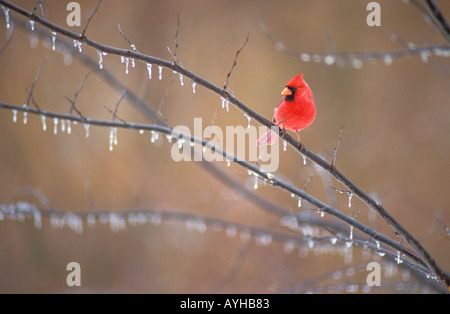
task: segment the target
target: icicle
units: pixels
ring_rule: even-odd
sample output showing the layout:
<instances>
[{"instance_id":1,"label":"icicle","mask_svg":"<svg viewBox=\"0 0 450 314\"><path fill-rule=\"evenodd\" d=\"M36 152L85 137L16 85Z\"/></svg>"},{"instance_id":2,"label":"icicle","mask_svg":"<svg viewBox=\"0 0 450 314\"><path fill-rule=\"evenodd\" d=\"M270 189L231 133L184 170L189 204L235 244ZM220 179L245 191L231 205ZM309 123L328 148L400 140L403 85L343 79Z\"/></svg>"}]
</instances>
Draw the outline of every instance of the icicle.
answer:
<instances>
[{"instance_id":1,"label":"icicle","mask_svg":"<svg viewBox=\"0 0 450 314\"><path fill-rule=\"evenodd\" d=\"M61 132L63 132L64 134L65 130L65 120L61 120Z\"/></svg>"},{"instance_id":2,"label":"icicle","mask_svg":"<svg viewBox=\"0 0 450 314\"><path fill-rule=\"evenodd\" d=\"M303 165L306 165L306 156L302 154L301 155L303 159Z\"/></svg>"},{"instance_id":3,"label":"icicle","mask_svg":"<svg viewBox=\"0 0 450 314\"><path fill-rule=\"evenodd\" d=\"M57 132L58 122L58 118L56 117L53 118L54 126L54 132L53 132L56 136Z\"/></svg>"},{"instance_id":4,"label":"icicle","mask_svg":"<svg viewBox=\"0 0 450 314\"><path fill-rule=\"evenodd\" d=\"M79 41L74 39L73 41L74 45L74 47L77 47L79 52L81 53L82 51L82 43Z\"/></svg>"},{"instance_id":5,"label":"icicle","mask_svg":"<svg viewBox=\"0 0 450 314\"><path fill-rule=\"evenodd\" d=\"M69 134L70 136L71 132L71 121L70 120L66 120L67 122L67 134Z\"/></svg>"},{"instance_id":6,"label":"icicle","mask_svg":"<svg viewBox=\"0 0 450 314\"><path fill-rule=\"evenodd\" d=\"M158 133L152 130L151 133L151 143L155 143L155 142L158 138Z\"/></svg>"},{"instance_id":7,"label":"icicle","mask_svg":"<svg viewBox=\"0 0 450 314\"><path fill-rule=\"evenodd\" d=\"M223 97L221 97L221 101L222 109L226 108L227 113L229 110L229 104L228 100Z\"/></svg>"},{"instance_id":8,"label":"icicle","mask_svg":"<svg viewBox=\"0 0 450 314\"><path fill-rule=\"evenodd\" d=\"M167 134L166 137L167 140L170 144L172 142L172 138L173 138L171 134Z\"/></svg>"},{"instance_id":9,"label":"icicle","mask_svg":"<svg viewBox=\"0 0 450 314\"><path fill-rule=\"evenodd\" d=\"M144 134L144 130L142 129L140 129L139 132L139 134L142 134L140 135Z\"/></svg>"},{"instance_id":10,"label":"icicle","mask_svg":"<svg viewBox=\"0 0 450 314\"><path fill-rule=\"evenodd\" d=\"M114 138L114 128L112 127L110 127L109 142L109 151L112 151L113 150Z\"/></svg>"},{"instance_id":11,"label":"icicle","mask_svg":"<svg viewBox=\"0 0 450 314\"><path fill-rule=\"evenodd\" d=\"M114 141L113 141L115 146L119 145L118 144L117 133L117 128L114 128Z\"/></svg>"},{"instance_id":12,"label":"icicle","mask_svg":"<svg viewBox=\"0 0 450 314\"><path fill-rule=\"evenodd\" d=\"M286 151L287 149L287 143L284 139L283 141L283 151Z\"/></svg>"},{"instance_id":13,"label":"icicle","mask_svg":"<svg viewBox=\"0 0 450 314\"><path fill-rule=\"evenodd\" d=\"M248 113L244 113L244 115L247 119L248 120L248 124L247 128L250 128L250 123L252 118L248 115L246 114Z\"/></svg>"},{"instance_id":14,"label":"icicle","mask_svg":"<svg viewBox=\"0 0 450 314\"><path fill-rule=\"evenodd\" d=\"M350 227L350 231L349 238L352 242L353 238L353 228L355 227L351 226Z\"/></svg>"},{"instance_id":15,"label":"icicle","mask_svg":"<svg viewBox=\"0 0 450 314\"><path fill-rule=\"evenodd\" d=\"M12 110L13 114L13 122L16 123L17 121L17 112L19 112L15 109Z\"/></svg>"},{"instance_id":16,"label":"icicle","mask_svg":"<svg viewBox=\"0 0 450 314\"><path fill-rule=\"evenodd\" d=\"M400 251L397 251L397 256L395 260L396 260L397 264L399 264L403 263L402 258L401 260L401 255Z\"/></svg>"},{"instance_id":17,"label":"icicle","mask_svg":"<svg viewBox=\"0 0 450 314\"><path fill-rule=\"evenodd\" d=\"M301 208L302 204L302 200L300 197L298 200L298 208Z\"/></svg>"},{"instance_id":18,"label":"icicle","mask_svg":"<svg viewBox=\"0 0 450 314\"><path fill-rule=\"evenodd\" d=\"M124 63L125 61L125 57L123 56L121 56L121 63Z\"/></svg>"},{"instance_id":19,"label":"icicle","mask_svg":"<svg viewBox=\"0 0 450 314\"><path fill-rule=\"evenodd\" d=\"M99 62L98 60L99 64L99 69L103 69L103 68L102 52L98 50L97 50L98 58Z\"/></svg>"},{"instance_id":20,"label":"icicle","mask_svg":"<svg viewBox=\"0 0 450 314\"><path fill-rule=\"evenodd\" d=\"M56 47L56 34L58 34L54 31L51 32L52 40L52 50L54 51Z\"/></svg>"},{"instance_id":21,"label":"icicle","mask_svg":"<svg viewBox=\"0 0 450 314\"><path fill-rule=\"evenodd\" d=\"M133 58L131 58L130 62L131 60L131 67L134 68L135 66L135 59Z\"/></svg>"},{"instance_id":22,"label":"icicle","mask_svg":"<svg viewBox=\"0 0 450 314\"><path fill-rule=\"evenodd\" d=\"M127 75L129 72L129 59L130 58L126 57L125 60L126 67L125 72Z\"/></svg>"},{"instance_id":23,"label":"icicle","mask_svg":"<svg viewBox=\"0 0 450 314\"><path fill-rule=\"evenodd\" d=\"M9 11L9 8L5 8L3 5L2 8L4 12L6 24L6 28L9 29L10 27Z\"/></svg>"},{"instance_id":24,"label":"icicle","mask_svg":"<svg viewBox=\"0 0 450 314\"><path fill-rule=\"evenodd\" d=\"M41 213L36 209L34 209L33 212L34 220L34 224L35 228L40 229L41 229L42 225Z\"/></svg>"},{"instance_id":25,"label":"icicle","mask_svg":"<svg viewBox=\"0 0 450 314\"><path fill-rule=\"evenodd\" d=\"M159 80L162 80L163 67L162 66L158 66L159 72Z\"/></svg>"},{"instance_id":26,"label":"icicle","mask_svg":"<svg viewBox=\"0 0 450 314\"><path fill-rule=\"evenodd\" d=\"M44 131L46 131L47 127L46 126L46 119L45 115L41 115L41 119L43 130Z\"/></svg>"},{"instance_id":27,"label":"icicle","mask_svg":"<svg viewBox=\"0 0 450 314\"><path fill-rule=\"evenodd\" d=\"M227 162L227 167L230 167L231 164L230 160L225 161Z\"/></svg>"},{"instance_id":28,"label":"icicle","mask_svg":"<svg viewBox=\"0 0 450 314\"><path fill-rule=\"evenodd\" d=\"M34 20L30 20L29 22L30 26L30 30L33 31L34 31L35 27L35 21Z\"/></svg>"},{"instance_id":29,"label":"icicle","mask_svg":"<svg viewBox=\"0 0 450 314\"><path fill-rule=\"evenodd\" d=\"M192 89L194 95L196 92L196 82L194 81L192 81Z\"/></svg>"},{"instance_id":30,"label":"icicle","mask_svg":"<svg viewBox=\"0 0 450 314\"><path fill-rule=\"evenodd\" d=\"M353 194L349 192L348 195L348 207L351 208L351 201Z\"/></svg>"},{"instance_id":31,"label":"icicle","mask_svg":"<svg viewBox=\"0 0 450 314\"><path fill-rule=\"evenodd\" d=\"M87 123L84 124L84 125L86 133L86 138L90 137L89 136L89 126L91 126Z\"/></svg>"},{"instance_id":32,"label":"icicle","mask_svg":"<svg viewBox=\"0 0 450 314\"><path fill-rule=\"evenodd\" d=\"M257 190L258 186L258 178L256 175L254 178L254 190Z\"/></svg>"},{"instance_id":33,"label":"icicle","mask_svg":"<svg viewBox=\"0 0 450 314\"><path fill-rule=\"evenodd\" d=\"M184 85L183 75L181 74L179 74L179 78L181 87L185 86Z\"/></svg>"},{"instance_id":34,"label":"icicle","mask_svg":"<svg viewBox=\"0 0 450 314\"><path fill-rule=\"evenodd\" d=\"M146 64L147 66L149 80L150 79L152 78L152 64L148 63Z\"/></svg>"}]
</instances>

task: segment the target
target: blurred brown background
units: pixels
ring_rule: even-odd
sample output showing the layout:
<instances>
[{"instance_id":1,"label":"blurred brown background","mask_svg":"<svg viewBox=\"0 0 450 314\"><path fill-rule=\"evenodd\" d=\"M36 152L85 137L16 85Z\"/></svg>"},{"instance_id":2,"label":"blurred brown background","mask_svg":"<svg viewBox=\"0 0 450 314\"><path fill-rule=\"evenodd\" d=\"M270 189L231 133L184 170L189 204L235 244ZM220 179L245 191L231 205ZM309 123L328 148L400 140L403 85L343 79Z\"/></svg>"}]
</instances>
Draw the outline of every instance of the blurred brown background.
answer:
<instances>
[{"instance_id":1,"label":"blurred brown background","mask_svg":"<svg viewBox=\"0 0 450 314\"><path fill-rule=\"evenodd\" d=\"M436 219L450 227L448 182L450 146L450 99L448 58L430 57L428 63L423 63L418 56L396 59L389 67L382 63L364 64L362 69L343 68L311 62L306 63L277 50L258 25L259 18L282 43L297 51L325 53L332 51L390 51L404 48L378 29L366 25L366 1L130 1L104 0L85 34L102 44L129 49L128 44L119 33L117 23L140 52L173 61L166 47L173 49L179 11L180 20L178 56L184 67L222 87L237 51L251 33L231 77L229 86L239 100L269 119L281 98L280 91L295 74L302 73L315 94L317 114L314 124L302 133L302 139L308 148L330 160L341 126L347 120L337 158L337 168L364 190L377 198L391 214L419 239L444 269L450 270L450 239ZM86 227L80 236L69 229L53 229L45 217L39 231L31 223L5 220L0 223L0 292L148 292L152 293L269 292L272 286L290 287L327 272L370 260L359 248L353 248L353 261L345 263L342 256L310 251L307 257L300 258L297 253L285 254L281 243L262 246L246 243L209 228L204 234L187 231L182 222L165 222L160 226L141 226L114 233L106 226ZM30 188L40 191L56 209L63 211L120 210L138 207L199 214L270 229L276 228L278 220L242 197L194 162L174 162L170 155L171 144L160 138L156 144L150 144L150 135L126 130L118 130L118 146L109 152L109 129L91 126L89 139L82 125L72 126L72 134L63 133L53 134L53 122L47 118L47 131L43 133L40 117L29 115L27 125L23 125L21 112L14 125L11 111L1 109L0 117L0 203L12 203L23 200L40 205L38 198L30 194ZM73 57L51 50L51 43L42 40L33 48L29 31L15 26L11 42L0 56L0 101L23 105L41 62L48 56L34 91L34 98L42 109L68 113L70 106L64 96L72 98L89 69ZM193 95L189 79L182 88L177 74L165 69L159 82L157 67L153 67L153 80L148 80L146 65L139 62L125 74L125 66L116 55L103 56L103 66L156 110L169 87L161 112L170 124L193 126L194 117L203 117L203 128L210 124L221 104L219 97L198 86ZM413 5L397 1L378 1L381 6L382 27L409 41L423 45L445 42ZM88 78L75 104L86 117L110 120L113 108L121 96L94 72ZM303 167L301 158L290 149L284 153L281 148L279 175L302 188L314 170L310 161ZM348 214L361 211L357 219L392 237L391 228L379 221L377 225L370 221L367 207L353 197L351 210L344 194L334 193L339 202L339 209ZM293 211L298 211L297 201L284 192L260 184L257 193ZM66 28L66 1L46 0L44 4L45 18ZM215 124L224 128L228 125L247 125L247 118L232 106L229 113L219 108ZM66 287L66 264L72 261L80 262L82 270L82 288ZM118 116L129 122L151 123L125 99L119 107ZM329 188L316 173L306 191L328 203ZM252 186L253 180L242 167L216 163L245 186ZM82 27L73 27L73 31L80 33L98 1L79 1L82 11ZM3 12L0 12L0 47L6 42L7 34ZM438 1L443 13L450 19L450 2ZM16 1L17 5L32 11L36 1ZM83 53L97 60L97 51L83 44ZM365 283L365 277L352 276L344 280ZM332 179L331 185L343 188Z\"/></svg>"}]
</instances>

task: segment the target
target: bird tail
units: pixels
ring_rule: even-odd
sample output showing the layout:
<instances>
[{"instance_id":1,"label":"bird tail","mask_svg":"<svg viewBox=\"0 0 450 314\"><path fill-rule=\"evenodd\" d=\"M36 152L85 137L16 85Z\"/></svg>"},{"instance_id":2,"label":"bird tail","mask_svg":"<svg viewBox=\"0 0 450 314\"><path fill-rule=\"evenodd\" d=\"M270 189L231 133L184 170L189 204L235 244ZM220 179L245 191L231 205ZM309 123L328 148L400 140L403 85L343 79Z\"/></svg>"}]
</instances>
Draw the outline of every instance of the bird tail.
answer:
<instances>
[{"instance_id":1,"label":"bird tail","mask_svg":"<svg viewBox=\"0 0 450 314\"><path fill-rule=\"evenodd\" d=\"M276 133L269 129L263 135L257 139L257 146L267 145L271 145L275 142L277 135Z\"/></svg>"}]
</instances>

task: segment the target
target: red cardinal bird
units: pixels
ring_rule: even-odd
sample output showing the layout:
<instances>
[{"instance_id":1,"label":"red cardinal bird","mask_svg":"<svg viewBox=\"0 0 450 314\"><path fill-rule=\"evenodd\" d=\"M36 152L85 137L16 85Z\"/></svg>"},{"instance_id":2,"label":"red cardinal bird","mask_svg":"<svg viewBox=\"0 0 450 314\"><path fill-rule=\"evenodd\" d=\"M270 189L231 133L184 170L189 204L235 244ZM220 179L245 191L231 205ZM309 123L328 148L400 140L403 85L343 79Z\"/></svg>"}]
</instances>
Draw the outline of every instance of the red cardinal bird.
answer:
<instances>
[{"instance_id":1,"label":"red cardinal bird","mask_svg":"<svg viewBox=\"0 0 450 314\"><path fill-rule=\"evenodd\" d=\"M309 86L303 79L303 74L299 74L286 84L286 86L281 93L284 96L278 107L275 110L273 118L274 122L281 128L283 133L286 129L291 130L296 132L300 146L301 144L300 138L298 132L309 126L315 118L316 110L312 92ZM275 142L276 134L269 129L269 130L260 137L257 141L257 145L271 145Z\"/></svg>"}]
</instances>

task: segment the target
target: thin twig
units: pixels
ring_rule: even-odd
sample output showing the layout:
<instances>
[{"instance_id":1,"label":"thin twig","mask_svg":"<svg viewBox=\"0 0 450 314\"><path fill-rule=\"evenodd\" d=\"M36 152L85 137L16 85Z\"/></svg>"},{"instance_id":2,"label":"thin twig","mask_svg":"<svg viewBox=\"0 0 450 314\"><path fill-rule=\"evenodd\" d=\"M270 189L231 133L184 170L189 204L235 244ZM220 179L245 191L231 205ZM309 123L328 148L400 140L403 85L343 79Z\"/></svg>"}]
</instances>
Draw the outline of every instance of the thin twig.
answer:
<instances>
[{"instance_id":1,"label":"thin twig","mask_svg":"<svg viewBox=\"0 0 450 314\"><path fill-rule=\"evenodd\" d=\"M83 31L81 36L84 37L85 37L85 34L89 25L91 21L98 9L102 0L99 0L92 14L89 18Z\"/></svg>"},{"instance_id":2,"label":"thin twig","mask_svg":"<svg viewBox=\"0 0 450 314\"><path fill-rule=\"evenodd\" d=\"M237 59L239 55L244 48L247 43L248 42L250 33L248 33L245 41L241 47L236 53L234 61L232 66L231 69L227 75L227 76L224 87L223 88L224 91L227 90L229 81L229 79L234 69L237 64Z\"/></svg>"},{"instance_id":3,"label":"thin twig","mask_svg":"<svg viewBox=\"0 0 450 314\"><path fill-rule=\"evenodd\" d=\"M38 69L37 75L36 75L35 79L31 85L26 102L26 106L28 107L33 97L33 94L35 86L37 83L40 77L41 71L44 64L48 61L49 57L46 57L41 63Z\"/></svg>"},{"instance_id":4,"label":"thin twig","mask_svg":"<svg viewBox=\"0 0 450 314\"><path fill-rule=\"evenodd\" d=\"M331 163L331 167L334 169L337 156L337 152L342 139L342 136L343 130L346 124L349 120L348 118L341 127L339 133L338 139L336 145L334 149L334 153L332 162Z\"/></svg>"},{"instance_id":5,"label":"thin twig","mask_svg":"<svg viewBox=\"0 0 450 314\"><path fill-rule=\"evenodd\" d=\"M442 12L437 5L434 0L425 0L425 1L434 17L437 21L439 25L439 28L444 37L450 42L450 26L447 21Z\"/></svg>"}]
</instances>

